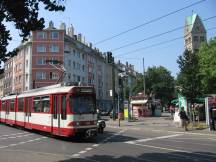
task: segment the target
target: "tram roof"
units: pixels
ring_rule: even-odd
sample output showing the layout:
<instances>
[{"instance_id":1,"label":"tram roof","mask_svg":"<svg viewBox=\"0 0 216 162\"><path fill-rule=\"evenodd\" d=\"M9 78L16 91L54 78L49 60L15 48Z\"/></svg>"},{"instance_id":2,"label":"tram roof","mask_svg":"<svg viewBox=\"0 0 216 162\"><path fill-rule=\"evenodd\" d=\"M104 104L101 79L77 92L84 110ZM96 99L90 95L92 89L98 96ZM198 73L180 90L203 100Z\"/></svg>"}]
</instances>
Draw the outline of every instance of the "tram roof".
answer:
<instances>
[{"instance_id":1,"label":"tram roof","mask_svg":"<svg viewBox=\"0 0 216 162\"><path fill-rule=\"evenodd\" d=\"M16 97L17 96L18 98L25 97L34 96L45 95L52 94L65 93L69 92L72 88L77 87L81 87L79 86L70 85L64 84L55 84L57 85L53 85L39 88L26 91L25 91L20 94L15 94L6 96L1 98L1 100L12 99ZM83 86L86 87L92 87L90 86Z\"/></svg>"},{"instance_id":2,"label":"tram roof","mask_svg":"<svg viewBox=\"0 0 216 162\"><path fill-rule=\"evenodd\" d=\"M74 86L66 86L59 84L60 85L55 85L51 86L43 87L40 88L27 91L25 91L21 94L20 94L17 96L18 98L23 97L34 96L43 95L50 94L65 93L69 92L73 87L76 87Z\"/></svg>"}]
</instances>

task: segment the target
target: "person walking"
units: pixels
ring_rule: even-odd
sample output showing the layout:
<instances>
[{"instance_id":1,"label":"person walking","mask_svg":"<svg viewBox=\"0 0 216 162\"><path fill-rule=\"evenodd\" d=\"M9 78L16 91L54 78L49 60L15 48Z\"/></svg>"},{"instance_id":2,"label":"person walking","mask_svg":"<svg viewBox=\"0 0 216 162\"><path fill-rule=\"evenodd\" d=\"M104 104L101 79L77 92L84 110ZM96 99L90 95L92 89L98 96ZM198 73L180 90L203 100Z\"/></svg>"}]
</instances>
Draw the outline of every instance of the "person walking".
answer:
<instances>
[{"instance_id":1,"label":"person walking","mask_svg":"<svg viewBox=\"0 0 216 162\"><path fill-rule=\"evenodd\" d=\"M187 129L189 118L188 120L188 115L187 117L185 110L184 112L184 107L182 107L179 113L180 118L182 123L182 127L186 130L184 131L188 131L188 127Z\"/></svg>"}]
</instances>

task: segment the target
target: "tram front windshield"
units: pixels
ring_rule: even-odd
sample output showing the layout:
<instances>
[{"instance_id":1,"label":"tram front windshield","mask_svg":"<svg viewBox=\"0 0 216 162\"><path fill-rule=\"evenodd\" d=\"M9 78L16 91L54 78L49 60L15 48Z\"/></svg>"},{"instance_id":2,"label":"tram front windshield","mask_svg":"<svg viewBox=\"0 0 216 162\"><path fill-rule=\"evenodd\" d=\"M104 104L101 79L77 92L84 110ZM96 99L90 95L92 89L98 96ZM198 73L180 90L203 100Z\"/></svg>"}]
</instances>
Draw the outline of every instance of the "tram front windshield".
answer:
<instances>
[{"instance_id":1,"label":"tram front windshield","mask_svg":"<svg viewBox=\"0 0 216 162\"><path fill-rule=\"evenodd\" d=\"M73 112L74 114L78 114L95 113L96 111L96 107L93 96L70 96L70 100L71 112Z\"/></svg>"}]
</instances>

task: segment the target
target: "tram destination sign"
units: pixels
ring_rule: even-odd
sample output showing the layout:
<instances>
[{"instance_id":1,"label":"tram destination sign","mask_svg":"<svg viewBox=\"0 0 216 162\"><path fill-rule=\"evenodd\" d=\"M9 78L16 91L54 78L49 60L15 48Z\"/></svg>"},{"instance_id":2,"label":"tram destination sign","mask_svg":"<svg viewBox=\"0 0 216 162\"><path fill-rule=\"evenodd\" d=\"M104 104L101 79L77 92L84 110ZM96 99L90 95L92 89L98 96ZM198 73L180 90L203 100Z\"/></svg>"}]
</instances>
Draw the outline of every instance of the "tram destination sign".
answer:
<instances>
[{"instance_id":1,"label":"tram destination sign","mask_svg":"<svg viewBox=\"0 0 216 162\"><path fill-rule=\"evenodd\" d=\"M79 93L93 93L94 91L94 89L92 88L78 88L75 90Z\"/></svg>"}]
</instances>

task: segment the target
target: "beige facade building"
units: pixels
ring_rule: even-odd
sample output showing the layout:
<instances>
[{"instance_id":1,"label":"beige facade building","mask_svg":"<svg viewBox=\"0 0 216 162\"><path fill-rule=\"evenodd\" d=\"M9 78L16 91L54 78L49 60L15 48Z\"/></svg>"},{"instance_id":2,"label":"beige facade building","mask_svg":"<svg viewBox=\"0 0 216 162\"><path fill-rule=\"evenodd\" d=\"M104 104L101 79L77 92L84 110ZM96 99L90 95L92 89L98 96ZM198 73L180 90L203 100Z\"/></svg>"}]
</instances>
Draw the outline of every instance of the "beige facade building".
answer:
<instances>
[{"instance_id":1,"label":"beige facade building","mask_svg":"<svg viewBox=\"0 0 216 162\"><path fill-rule=\"evenodd\" d=\"M4 94L3 95L4 85L4 74L0 74L0 96L1 98Z\"/></svg>"},{"instance_id":2,"label":"beige facade building","mask_svg":"<svg viewBox=\"0 0 216 162\"><path fill-rule=\"evenodd\" d=\"M202 42L206 42L207 38L206 37L206 30L203 24L201 19L200 18L197 14L193 13L192 16L190 16L186 17L185 23L184 36L184 41L185 49L189 50L190 51L194 52L199 49L200 46Z\"/></svg>"}]
</instances>

